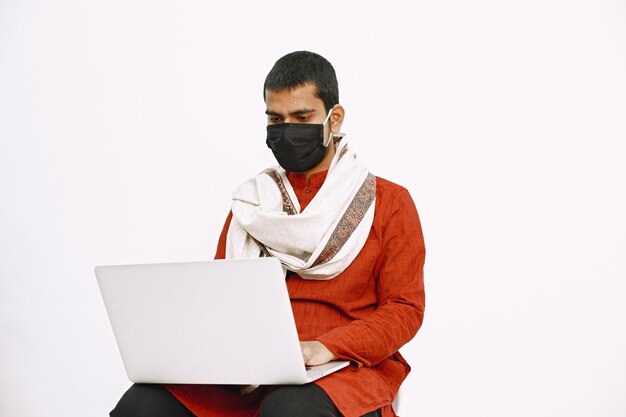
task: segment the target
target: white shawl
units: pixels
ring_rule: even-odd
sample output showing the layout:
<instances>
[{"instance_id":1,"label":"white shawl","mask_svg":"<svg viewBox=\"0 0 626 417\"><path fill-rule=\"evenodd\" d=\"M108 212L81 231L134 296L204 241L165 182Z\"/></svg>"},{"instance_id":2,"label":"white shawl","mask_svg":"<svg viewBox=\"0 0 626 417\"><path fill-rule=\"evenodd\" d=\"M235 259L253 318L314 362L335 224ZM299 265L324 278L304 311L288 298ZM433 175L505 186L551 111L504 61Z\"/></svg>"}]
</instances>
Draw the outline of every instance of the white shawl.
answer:
<instances>
[{"instance_id":1,"label":"white shawl","mask_svg":"<svg viewBox=\"0 0 626 417\"><path fill-rule=\"evenodd\" d=\"M366 242L373 221L375 204L376 181L353 151L348 149L346 139L341 135L335 137L336 152L324 183L305 211L301 212L297 198L284 170L279 167L273 167L244 182L233 194L232 210L233 216L227 235L226 258L252 258L262 256L272 256L278 258L285 269L295 272L304 279L325 280L334 278L346 269L356 257Z\"/></svg>"}]
</instances>

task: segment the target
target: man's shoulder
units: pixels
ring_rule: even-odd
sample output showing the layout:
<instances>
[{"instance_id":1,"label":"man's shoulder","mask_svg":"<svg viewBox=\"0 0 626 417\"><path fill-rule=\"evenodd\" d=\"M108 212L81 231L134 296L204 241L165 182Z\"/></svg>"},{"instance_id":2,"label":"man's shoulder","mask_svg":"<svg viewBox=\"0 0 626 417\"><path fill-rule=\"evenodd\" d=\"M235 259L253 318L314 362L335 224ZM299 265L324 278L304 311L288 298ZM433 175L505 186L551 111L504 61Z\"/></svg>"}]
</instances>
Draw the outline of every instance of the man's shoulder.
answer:
<instances>
[{"instance_id":1,"label":"man's shoulder","mask_svg":"<svg viewBox=\"0 0 626 417\"><path fill-rule=\"evenodd\" d=\"M389 180L376 176L376 217L385 224L398 216L403 217L407 216L412 218L417 216L417 210L412 197L408 189L403 186Z\"/></svg>"},{"instance_id":2,"label":"man's shoulder","mask_svg":"<svg viewBox=\"0 0 626 417\"><path fill-rule=\"evenodd\" d=\"M385 207L392 213L403 207L410 206L414 206L413 200L408 190L403 186L381 177L376 176L376 190L377 208L387 211L383 209Z\"/></svg>"},{"instance_id":3,"label":"man's shoulder","mask_svg":"<svg viewBox=\"0 0 626 417\"><path fill-rule=\"evenodd\" d=\"M404 193L409 191L404 187L398 184L384 178L376 176L376 182L377 194L384 194L387 196L393 196Z\"/></svg>"}]
</instances>

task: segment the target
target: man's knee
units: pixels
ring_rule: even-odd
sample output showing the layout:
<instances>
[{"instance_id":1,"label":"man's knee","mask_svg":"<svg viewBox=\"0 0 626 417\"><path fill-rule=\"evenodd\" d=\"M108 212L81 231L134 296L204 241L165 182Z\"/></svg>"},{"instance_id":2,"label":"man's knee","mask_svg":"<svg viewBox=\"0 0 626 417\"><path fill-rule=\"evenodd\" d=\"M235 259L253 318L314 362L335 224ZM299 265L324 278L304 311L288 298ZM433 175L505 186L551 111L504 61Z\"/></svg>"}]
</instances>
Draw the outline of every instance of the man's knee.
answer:
<instances>
[{"instance_id":1,"label":"man's knee","mask_svg":"<svg viewBox=\"0 0 626 417\"><path fill-rule=\"evenodd\" d=\"M164 416L179 417L184 417L193 416L172 394L160 385L152 384L133 384L122 397L114 409L110 413L110 417L159 417Z\"/></svg>"},{"instance_id":2,"label":"man's knee","mask_svg":"<svg viewBox=\"0 0 626 417\"><path fill-rule=\"evenodd\" d=\"M338 417L341 415L330 399L322 389L313 384L307 384L298 386L282 386L277 388L270 393L264 401L261 407L259 417L291 417L295 416L304 417Z\"/></svg>"}]
</instances>

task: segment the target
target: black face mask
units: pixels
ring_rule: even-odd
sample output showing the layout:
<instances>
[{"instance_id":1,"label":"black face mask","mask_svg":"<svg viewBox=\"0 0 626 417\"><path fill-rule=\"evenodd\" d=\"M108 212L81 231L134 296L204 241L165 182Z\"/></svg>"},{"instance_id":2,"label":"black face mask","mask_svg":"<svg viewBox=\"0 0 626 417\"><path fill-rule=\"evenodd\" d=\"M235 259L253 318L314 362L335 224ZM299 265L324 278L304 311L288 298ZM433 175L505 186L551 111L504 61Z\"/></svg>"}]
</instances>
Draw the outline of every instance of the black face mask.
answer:
<instances>
[{"instance_id":1,"label":"black face mask","mask_svg":"<svg viewBox=\"0 0 626 417\"><path fill-rule=\"evenodd\" d=\"M267 137L266 144L272 151L280 166L287 171L298 172L304 172L318 165L323 159L326 154L328 143L324 144L324 126L333 110L331 110L323 124L289 123L276 124L267 126Z\"/></svg>"}]
</instances>

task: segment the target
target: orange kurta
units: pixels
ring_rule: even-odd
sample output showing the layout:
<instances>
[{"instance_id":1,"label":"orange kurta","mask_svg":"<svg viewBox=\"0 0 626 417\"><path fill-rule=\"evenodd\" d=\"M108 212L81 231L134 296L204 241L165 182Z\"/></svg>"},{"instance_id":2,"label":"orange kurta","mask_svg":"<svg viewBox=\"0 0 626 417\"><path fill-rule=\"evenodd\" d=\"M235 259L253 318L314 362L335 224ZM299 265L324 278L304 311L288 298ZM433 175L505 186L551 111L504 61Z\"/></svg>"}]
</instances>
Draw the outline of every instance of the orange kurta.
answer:
<instances>
[{"instance_id":1,"label":"orange kurta","mask_svg":"<svg viewBox=\"0 0 626 417\"><path fill-rule=\"evenodd\" d=\"M415 206L407 190L377 176L375 211L373 223L366 243L357 257L345 271L333 279L323 281L302 279L294 273L289 273L286 279L300 340L318 340L337 356L350 361L352 365L314 382L326 392L345 417L358 417L382 407L384 417L395 416L391 403L400 385L410 370L409 366L397 351L416 334L423 320L425 300L423 278L423 269L425 252L421 226ZM235 388L210 385L166 385L168 389L198 417L252 417L257 415L259 406L272 387L260 387L251 394L241 395ZM307 186L304 175L292 173L287 174L303 211L324 183L327 171L311 175ZM216 258L225 258L226 234L232 214L227 219L218 244ZM261 359L263 347L258 347Z\"/></svg>"}]
</instances>

